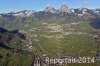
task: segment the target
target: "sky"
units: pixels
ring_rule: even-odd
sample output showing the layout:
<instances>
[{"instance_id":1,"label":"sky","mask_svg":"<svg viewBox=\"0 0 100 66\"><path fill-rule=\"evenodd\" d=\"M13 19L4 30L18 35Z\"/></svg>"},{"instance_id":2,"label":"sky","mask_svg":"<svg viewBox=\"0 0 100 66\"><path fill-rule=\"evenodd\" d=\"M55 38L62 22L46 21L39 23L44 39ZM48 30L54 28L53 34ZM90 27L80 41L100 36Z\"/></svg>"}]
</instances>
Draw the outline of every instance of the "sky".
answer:
<instances>
[{"instance_id":1,"label":"sky","mask_svg":"<svg viewBox=\"0 0 100 66\"><path fill-rule=\"evenodd\" d=\"M10 12L15 11L15 12L23 10L30 10L41 11L45 9L47 5L51 5L52 6L56 9L59 9L61 6L62 2L68 6L70 8L80 8L84 7L91 8L100 8L100 0L62 0L64 1L60 0L1 0L0 3L0 13L6 13Z\"/></svg>"}]
</instances>

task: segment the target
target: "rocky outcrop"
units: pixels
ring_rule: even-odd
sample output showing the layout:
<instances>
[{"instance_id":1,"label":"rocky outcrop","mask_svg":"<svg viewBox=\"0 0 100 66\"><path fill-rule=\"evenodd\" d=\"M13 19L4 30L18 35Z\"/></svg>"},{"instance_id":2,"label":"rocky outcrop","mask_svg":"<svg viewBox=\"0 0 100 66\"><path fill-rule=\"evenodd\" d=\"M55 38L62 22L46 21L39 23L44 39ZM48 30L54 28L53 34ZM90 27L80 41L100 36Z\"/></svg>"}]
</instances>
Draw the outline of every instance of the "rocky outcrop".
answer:
<instances>
[{"instance_id":1,"label":"rocky outcrop","mask_svg":"<svg viewBox=\"0 0 100 66\"><path fill-rule=\"evenodd\" d=\"M56 13L56 10L51 6L47 6L45 10L44 9L45 12Z\"/></svg>"},{"instance_id":2,"label":"rocky outcrop","mask_svg":"<svg viewBox=\"0 0 100 66\"><path fill-rule=\"evenodd\" d=\"M59 10L59 12L65 13L70 12L70 10L67 5L63 4Z\"/></svg>"}]
</instances>

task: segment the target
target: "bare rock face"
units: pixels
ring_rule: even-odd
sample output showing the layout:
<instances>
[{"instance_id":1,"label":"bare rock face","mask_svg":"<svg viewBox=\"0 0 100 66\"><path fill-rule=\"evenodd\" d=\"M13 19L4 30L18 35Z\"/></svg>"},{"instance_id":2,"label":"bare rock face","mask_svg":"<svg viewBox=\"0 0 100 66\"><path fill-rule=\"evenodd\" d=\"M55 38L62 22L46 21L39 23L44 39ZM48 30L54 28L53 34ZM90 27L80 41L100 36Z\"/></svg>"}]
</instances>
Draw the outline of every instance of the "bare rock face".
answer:
<instances>
[{"instance_id":1,"label":"bare rock face","mask_svg":"<svg viewBox=\"0 0 100 66\"><path fill-rule=\"evenodd\" d=\"M56 10L51 6L47 6L45 10L45 12L56 13Z\"/></svg>"},{"instance_id":2,"label":"bare rock face","mask_svg":"<svg viewBox=\"0 0 100 66\"><path fill-rule=\"evenodd\" d=\"M59 12L65 13L70 12L70 10L67 5L63 4L62 3L61 9L60 7Z\"/></svg>"}]
</instances>

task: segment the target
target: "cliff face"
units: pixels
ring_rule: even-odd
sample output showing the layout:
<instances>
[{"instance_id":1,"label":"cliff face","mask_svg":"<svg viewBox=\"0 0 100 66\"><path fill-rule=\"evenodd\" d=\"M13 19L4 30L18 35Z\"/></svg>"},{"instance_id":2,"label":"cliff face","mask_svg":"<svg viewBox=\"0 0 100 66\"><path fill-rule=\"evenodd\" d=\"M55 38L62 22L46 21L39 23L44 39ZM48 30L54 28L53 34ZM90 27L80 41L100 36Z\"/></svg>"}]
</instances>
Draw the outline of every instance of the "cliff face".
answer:
<instances>
[{"instance_id":1,"label":"cliff face","mask_svg":"<svg viewBox=\"0 0 100 66\"><path fill-rule=\"evenodd\" d=\"M70 12L70 10L67 5L63 4L59 10L59 12L65 13Z\"/></svg>"},{"instance_id":2,"label":"cliff face","mask_svg":"<svg viewBox=\"0 0 100 66\"><path fill-rule=\"evenodd\" d=\"M45 10L44 9L45 12L56 13L56 10L51 6L47 6Z\"/></svg>"}]
</instances>

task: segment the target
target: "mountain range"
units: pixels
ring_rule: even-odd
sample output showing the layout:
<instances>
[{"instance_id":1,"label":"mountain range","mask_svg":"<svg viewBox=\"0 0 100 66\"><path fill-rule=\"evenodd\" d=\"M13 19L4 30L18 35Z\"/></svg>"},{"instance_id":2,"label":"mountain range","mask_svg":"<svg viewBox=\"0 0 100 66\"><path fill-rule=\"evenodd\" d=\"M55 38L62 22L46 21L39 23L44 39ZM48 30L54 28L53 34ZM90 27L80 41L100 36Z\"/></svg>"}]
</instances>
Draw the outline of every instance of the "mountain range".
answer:
<instances>
[{"instance_id":1,"label":"mountain range","mask_svg":"<svg viewBox=\"0 0 100 66\"><path fill-rule=\"evenodd\" d=\"M60 8L61 9L55 9L55 8L51 6L48 6L44 9L46 10L36 12L35 10L30 10L32 11L25 10L17 12L4 13L0 14L0 26L3 26L7 24L11 24L9 25L19 23L32 21L36 19L41 21L42 20L46 20L50 19L54 17L58 18L64 22L68 22L79 21L84 21L82 20L88 21L92 18L96 18L100 17L100 8L90 9L86 8L82 8L70 9L67 5L63 4L62 5Z\"/></svg>"},{"instance_id":2,"label":"mountain range","mask_svg":"<svg viewBox=\"0 0 100 66\"><path fill-rule=\"evenodd\" d=\"M63 4L62 5L60 8L61 9L55 9L55 8L51 6L47 6L44 11L41 11L37 12L34 10L29 10L31 11L25 10L17 12L4 13L0 14L0 18L3 17L10 16L15 17L19 17L17 16L22 17L36 16L36 13L41 13L42 12L46 14L44 15L48 15L45 13L58 14L71 14L79 16L87 15L91 15L100 16L100 8L91 9L87 8L80 8L72 9L74 8L70 9L67 5Z\"/></svg>"}]
</instances>

